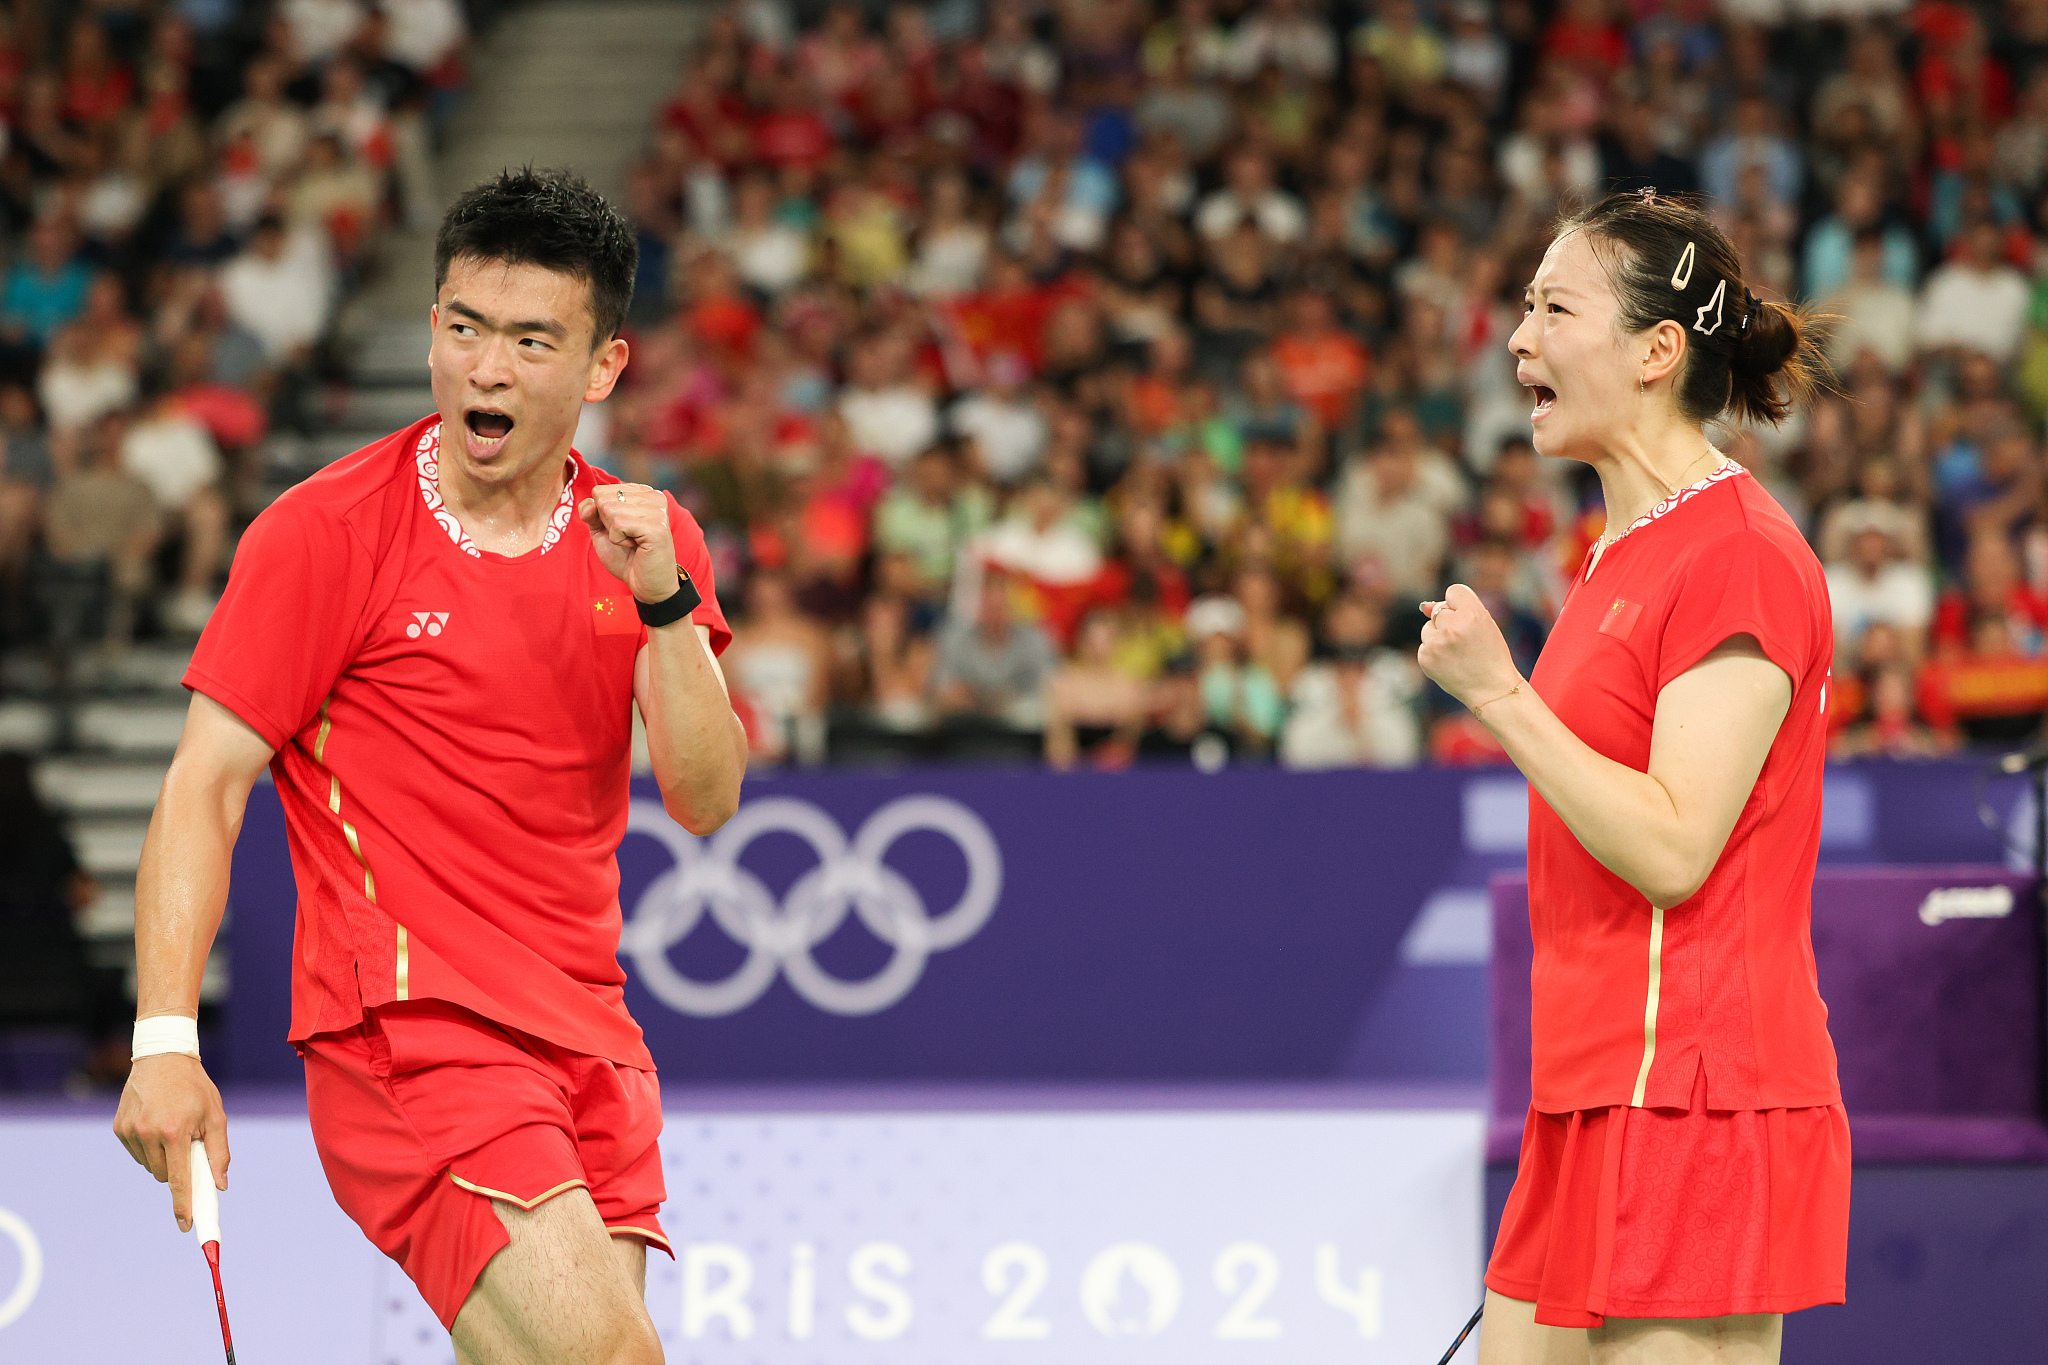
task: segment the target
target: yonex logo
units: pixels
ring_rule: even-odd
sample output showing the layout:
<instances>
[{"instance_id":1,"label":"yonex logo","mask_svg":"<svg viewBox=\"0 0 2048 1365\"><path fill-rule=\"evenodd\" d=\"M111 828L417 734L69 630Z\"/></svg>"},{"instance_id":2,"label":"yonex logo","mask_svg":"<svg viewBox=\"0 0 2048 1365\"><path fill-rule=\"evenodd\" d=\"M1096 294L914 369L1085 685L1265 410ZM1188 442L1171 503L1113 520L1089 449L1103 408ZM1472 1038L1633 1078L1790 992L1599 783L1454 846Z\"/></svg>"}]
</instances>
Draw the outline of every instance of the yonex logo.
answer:
<instances>
[{"instance_id":1,"label":"yonex logo","mask_svg":"<svg viewBox=\"0 0 2048 1365\"><path fill-rule=\"evenodd\" d=\"M449 619L450 613L444 612L413 612L414 623L406 627L406 633L409 638L418 639L423 633L429 636L439 636Z\"/></svg>"},{"instance_id":2,"label":"yonex logo","mask_svg":"<svg viewBox=\"0 0 2048 1365\"><path fill-rule=\"evenodd\" d=\"M949 798L922 795L897 798L868 817L850 842L832 816L803 799L775 797L749 802L709 840L698 840L676 825L657 802L635 800L630 807L627 830L657 838L676 861L641 892L622 934L621 952L633 961L640 981L662 1002L684 1014L712 1018L737 1012L760 999L780 972L803 999L830 1013L853 1016L877 1013L902 1000L916 984L930 955L961 944L978 932L993 913L1002 887L1002 858L991 831L973 811ZM883 860L896 840L915 831L931 831L950 838L966 860L967 882L954 905L933 916L917 888ZM850 912L895 953L881 970L864 980L848 981L829 974L810 953L839 929ZM811 845L819 864L797 879L780 900L738 860L752 840L771 833L792 834ZM702 982L683 975L667 955L698 926L707 911L723 932L748 951L742 964L723 980Z\"/></svg>"}]
</instances>

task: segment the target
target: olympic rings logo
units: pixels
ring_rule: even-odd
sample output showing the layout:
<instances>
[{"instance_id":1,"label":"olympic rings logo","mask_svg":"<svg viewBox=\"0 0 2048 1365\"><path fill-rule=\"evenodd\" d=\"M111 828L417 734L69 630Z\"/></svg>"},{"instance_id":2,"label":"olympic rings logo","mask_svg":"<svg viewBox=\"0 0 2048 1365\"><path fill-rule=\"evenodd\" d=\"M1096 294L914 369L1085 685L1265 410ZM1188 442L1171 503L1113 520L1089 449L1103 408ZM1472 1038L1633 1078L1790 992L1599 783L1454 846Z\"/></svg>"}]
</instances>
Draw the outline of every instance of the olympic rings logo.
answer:
<instances>
[{"instance_id":1,"label":"olympic rings logo","mask_svg":"<svg viewBox=\"0 0 2048 1365\"><path fill-rule=\"evenodd\" d=\"M43 1255L40 1242L30 1225L18 1215L5 1208L0 1208L0 1233L13 1242L18 1252L20 1267L16 1284L0 1303L0 1329L10 1325L24 1314L36 1298L43 1278Z\"/></svg>"},{"instance_id":2,"label":"olympic rings logo","mask_svg":"<svg viewBox=\"0 0 2048 1365\"><path fill-rule=\"evenodd\" d=\"M807 801L777 796L750 802L710 838L699 840L676 825L656 801L632 801L626 830L659 839L676 860L639 895L620 940L646 989L671 1008L696 1017L720 1017L742 1010L763 996L780 972L801 997L825 1012L846 1016L875 1014L903 1000L918 980L931 954L957 946L975 935L992 915L1002 888L1002 856L991 831L975 812L947 797L921 795L900 797L871 814L850 841L833 817ZM950 838L967 862L967 882L956 903L935 917L913 885L883 860L898 838L920 830ZM837 931L850 913L894 952L886 965L869 978L850 982L825 971L811 951ZM789 833L807 842L819 864L799 878L778 902L769 888L738 861L752 840L769 833ZM708 915L748 956L723 980L704 982L683 975L667 955Z\"/></svg>"}]
</instances>

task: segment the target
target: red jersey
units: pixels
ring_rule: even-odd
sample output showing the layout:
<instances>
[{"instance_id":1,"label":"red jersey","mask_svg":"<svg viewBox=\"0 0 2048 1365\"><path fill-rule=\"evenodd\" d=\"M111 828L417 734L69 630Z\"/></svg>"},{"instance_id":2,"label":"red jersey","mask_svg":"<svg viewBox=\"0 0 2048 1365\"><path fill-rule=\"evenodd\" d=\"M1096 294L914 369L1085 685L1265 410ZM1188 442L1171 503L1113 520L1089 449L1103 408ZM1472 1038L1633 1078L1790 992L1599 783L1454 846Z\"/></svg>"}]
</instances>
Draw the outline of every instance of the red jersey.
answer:
<instances>
[{"instance_id":1,"label":"red jersey","mask_svg":"<svg viewBox=\"0 0 2048 1365\"><path fill-rule=\"evenodd\" d=\"M424 997L448 1001L576 1052L652 1069L639 1029L624 1008L616 854L627 818L635 659L647 638L629 589L601 564L574 509L592 490L621 481L571 455L566 487L540 548L513 558L478 550L442 503L438 485L439 417L431 417L342 459L288 491L252 523L236 551L227 590L201 638L183 682L228 707L277 749L270 768L283 806L298 891L290 1039L355 1027L366 1007ZM715 651L729 643L704 539L693 518L669 501L676 556L704 594L692 620L710 628Z\"/></svg>"},{"instance_id":2,"label":"red jersey","mask_svg":"<svg viewBox=\"0 0 2048 1365\"><path fill-rule=\"evenodd\" d=\"M1592 857L1558 816L1532 790L1528 848L1532 935L1532 1084L1535 1109L1553 1113L1621 1105L1687 1109L1702 1074L1709 1110L1825 1106L1840 1096L1810 940L1810 896L1820 837L1832 623L1823 571L1795 525L1748 472L1731 466L1660 504L1578 573L1530 681L1563 723L1595 751L1641 772L1647 770L1659 692L1732 635L1751 634L1794 686L1790 707L1724 850L1701 889L1683 904L1662 910Z\"/></svg>"}]
</instances>

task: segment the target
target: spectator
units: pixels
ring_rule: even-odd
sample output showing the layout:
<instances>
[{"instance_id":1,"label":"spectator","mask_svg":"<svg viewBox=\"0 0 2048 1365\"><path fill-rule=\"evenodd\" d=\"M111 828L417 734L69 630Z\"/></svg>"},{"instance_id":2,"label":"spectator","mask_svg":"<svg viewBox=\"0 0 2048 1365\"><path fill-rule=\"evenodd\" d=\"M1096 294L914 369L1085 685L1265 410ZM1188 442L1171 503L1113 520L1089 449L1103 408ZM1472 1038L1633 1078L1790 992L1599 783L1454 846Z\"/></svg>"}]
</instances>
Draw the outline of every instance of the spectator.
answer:
<instances>
[{"instance_id":1,"label":"spectator","mask_svg":"<svg viewBox=\"0 0 2048 1365\"><path fill-rule=\"evenodd\" d=\"M1044 718L1043 692L1059 661L1058 651L1048 636L1034 624L1017 620L1012 606L1013 580L1009 573L992 566L982 573L973 613L951 619L941 633L932 683L936 704L942 713L1026 731L1039 730Z\"/></svg>"},{"instance_id":2,"label":"spectator","mask_svg":"<svg viewBox=\"0 0 2048 1365\"><path fill-rule=\"evenodd\" d=\"M82 313L56 333L38 380L38 394L53 432L71 433L133 403L138 393L138 359L143 341L142 329L128 316L119 281L109 274L94 278Z\"/></svg>"},{"instance_id":3,"label":"spectator","mask_svg":"<svg viewBox=\"0 0 2048 1365\"><path fill-rule=\"evenodd\" d=\"M943 599L961 551L984 532L992 522L991 501L985 489L965 478L954 449L942 444L927 449L912 460L902 480L884 496L876 511L876 544L882 552L904 558L915 598L934 602Z\"/></svg>"},{"instance_id":4,"label":"spectator","mask_svg":"<svg viewBox=\"0 0 2048 1365\"><path fill-rule=\"evenodd\" d=\"M1302 671L1292 690L1292 710L1281 737L1280 758L1290 768L1313 769L1355 766L1412 767L1422 756L1421 735L1414 708L1424 683L1412 658L1384 646L1385 615L1370 603L1353 595L1335 600L1325 615L1326 658Z\"/></svg>"},{"instance_id":5,"label":"spectator","mask_svg":"<svg viewBox=\"0 0 2048 1365\"><path fill-rule=\"evenodd\" d=\"M1313 415L1324 430L1337 430L1349 424L1358 399L1370 379L1370 357L1356 337L1337 325L1330 300L1323 292L1305 287L1291 294L1286 305L1287 325L1276 338L1270 354L1290 395Z\"/></svg>"},{"instance_id":6,"label":"spectator","mask_svg":"<svg viewBox=\"0 0 2048 1365\"><path fill-rule=\"evenodd\" d=\"M220 486L225 469L218 447L204 425L182 409L174 394L161 391L126 425L119 452L122 471L148 488L155 504L177 530L182 546L182 567L176 588L163 610L168 629L195 636L203 629L218 599L213 580L227 567L228 503Z\"/></svg>"},{"instance_id":7,"label":"spectator","mask_svg":"<svg viewBox=\"0 0 2048 1365\"><path fill-rule=\"evenodd\" d=\"M908 283L912 291L926 300L941 301L972 293L982 282L991 251L991 235L987 227L974 217L972 193L966 177L953 170L936 174L930 185L930 214L919 230Z\"/></svg>"},{"instance_id":8,"label":"spectator","mask_svg":"<svg viewBox=\"0 0 2048 1365\"><path fill-rule=\"evenodd\" d=\"M70 471L60 475L44 512L44 535L53 571L44 584L44 605L50 613L52 642L61 658L76 645L97 643L108 660L124 652L132 639L137 604L151 589L151 561L161 537L162 515L147 486L122 468L122 448L127 419L118 413L101 419L80 433L78 453Z\"/></svg>"},{"instance_id":9,"label":"spectator","mask_svg":"<svg viewBox=\"0 0 2048 1365\"><path fill-rule=\"evenodd\" d=\"M810 245L806 234L776 217L774 183L764 174L754 174L740 181L735 201L736 221L725 246L741 280L760 294L777 296L804 278L810 267Z\"/></svg>"},{"instance_id":10,"label":"spectator","mask_svg":"<svg viewBox=\"0 0 2048 1365\"><path fill-rule=\"evenodd\" d=\"M296 368L305 364L313 346L326 332L334 303L328 243L318 231L303 227L289 231L279 217L266 217L258 222L248 246L221 271L221 287L228 317L259 340L268 364L278 368Z\"/></svg>"},{"instance_id":11,"label":"spectator","mask_svg":"<svg viewBox=\"0 0 2048 1365\"><path fill-rule=\"evenodd\" d=\"M736 629L724 663L733 688L747 700L758 723L749 734L754 757L771 763L793 758L808 765L822 761L825 754L824 708L829 684L830 649L823 631L797 608L788 581L775 571L757 570L747 581L747 614Z\"/></svg>"},{"instance_id":12,"label":"spectator","mask_svg":"<svg viewBox=\"0 0 2048 1365\"><path fill-rule=\"evenodd\" d=\"M902 596L884 591L870 596L863 609L862 643L867 671L867 701L870 717L879 725L898 732L922 731L931 723L929 684L936 649L930 633L914 629L912 604Z\"/></svg>"},{"instance_id":13,"label":"spectator","mask_svg":"<svg viewBox=\"0 0 2048 1365\"><path fill-rule=\"evenodd\" d=\"M1837 188L1835 212L1809 229L1805 241L1802 274L1803 289L1809 297L1826 299L1850 284L1853 271L1852 256L1867 235L1876 239L1880 254L1876 276L1900 291L1909 291L1915 286L1918 274L1918 252L1911 234L1897 224L1881 222L1880 191L1873 174L1861 173L1844 177Z\"/></svg>"},{"instance_id":14,"label":"spectator","mask_svg":"<svg viewBox=\"0 0 2048 1365\"><path fill-rule=\"evenodd\" d=\"M45 215L31 228L24 253L10 267L0 291L0 341L10 348L25 347L36 353L63 326L83 311L91 285L92 274L77 256L76 234L60 217Z\"/></svg>"},{"instance_id":15,"label":"spectator","mask_svg":"<svg viewBox=\"0 0 2048 1365\"><path fill-rule=\"evenodd\" d=\"M1353 53L1373 59L1384 73L1391 92L1400 97L1430 87L1444 73L1447 57L1443 40L1436 30L1420 18L1414 0L1377 0L1372 7L1373 16L1350 35Z\"/></svg>"},{"instance_id":16,"label":"spectator","mask_svg":"<svg viewBox=\"0 0 2048 1365\"><path fill-rule=\"evenodd\" d=\"M1917 305L1909 290L1886 275L1887 241L1883 233L1871 226L1857 232L1846 281L1827 306L1841 319L1828 338L1828 357L1838 372L1848 373L1862 354L1873 354L1889 375L1900 375L1916 354Z\"/></svg>"},{"instance_id":17,"label":"spectator","mask_svg":"<svg viewBox=\"0 0 2048 1365\"><path fill-rule=\"evenodd\" d=\"M1371 453L1348 461L1339 480L1334 505L1337 553L1354 573L1359 572L1403 595L1427 595L1435 589L1450 542L1450 512L1464 502L1463 481L1443 455L1424 446L1413 413L1397 408L1385 419L1385 441Z\"/></svg>"},{"instance_id":18,"label":"spectator","mask_svg":"<svg viewBox=\"0 0 2048 1365\"><path fill-rule=\"evenodd\" d=\"M1882 514L1867 511L1837 527L1837 533L1846 540L1846 557L1826 565L1826 577L1838 641L1844 651L1854 653L1870 624L1882 623L1898 633L1908 661L1924 657L1927 629L1933 614L1933 590L1925 567L1908 559L1894 534L1894 523Z\"/></svg>"},{"instance_id":19,"label":"spectator","mask_svg":"<svg viewBox=\"0 0 2048 1365\"><path fill-rule=\"evenodd\" d=\"M1274 184L1271 162L1255 147L1244 146L1233 152L1227 159L1225 184L1203 200L1196 211L1194 222L1201 236L1213 242L1229 238L1242 226L1251 225L1269 244L1290 245L1302 238L1307 228L1307 214L1299 201Z\"/></svg>"},{"instance_id":20,"label":"spectator","mask_svg":"<svg viewBox=\"0 0 2048 1365\"><path fill-rule=\"evenodd\" d=\"M952 433L971 443L979 468L998 485L1015 486L1039 468L1049 437L1049 427L1034 395L1026 388L1030 376L1024 359L1014 352L1004 351L991 356L984 368L987 386L957 401L947 416Z\"/></svg>"},{"instance_id":21,"label":"spectator","mask_svg":"<svg viewBox=\"0 0 2048 1365\"><path fill-rule=\"evenodd\" d=\"M1700 169L1702 187L1711 198L1726 203L1735 200L1741 173L1746 166L1754 164L1763 168L1772 198L1781 203L1798 203L1804 183L1804 162L1798 147L1777 130L1775 113L1769 100L1761 94L1745 94L1736 100L1731 131L1708 146L1702 155Z\"/></svg>"},{"instance_id":22,"label":"spectator","mask_svg":"<svg viewBox=\"0 0 2048 1365\"><path fill-rule=\"evenodd\" d=\"M1989 222L1979 222L1962 234L1960 255L1931 273L1923 295L1918 322L1918 343L1927 350L1954 347L1976 350L2003 366L2016 356L2030 298L2025 277L2000 259L1998 230Z\"/></svg>"},{"instance_id":23,"label":"spectator","mask_svg":"<svg viewBox=\"0 0 2048 1365\"><path fill-rule=\"evenodd\" d=\"M1957 744L1953 735L1945 735L1922 723L1916 714L1913 675L1909 668L1894 665L1878 670L1870 687L1870 717L1845 727L1830 744L1829 757L1838 760L1865 758L1913 759L1937 757L1953 751Z\"/></svg>"},{"instance_id":24,"label":"spectator","mask_svg":"<svg viewBox=\"0 0 2048 1365\"><path fill-rule=\"evenodd\" d=\"M1049 765L1066 770L1085 760L1095 768L1120 768L1130 763L1145 726L1150 694L1142 681L1117 667L1118 621L1111 611L1099 609L1085 617L1078 632L1073 658L1054 673L1047 687L1045 710L1045 755Z\"/></svg>"},{"instance_id":25,"label":"spectator","mask_svg":"<svg viewBox=\"0 0 2048 1365\"><path fill-rule=\"evenodd\" d=\"M1331 78L1338 59L1335 39L1325 21L1306 0L1263 0L1238 23L1227 62L1228 72L1238 80L1250 80L1267 68L1277 69L1286 79L1319 82Z\"/></svg>"},{"instance_id":26,"label":"spectator","mask_svg":"<svg viewBox=\"0 0 2048 1365\"><path fill-rule=\"evenodd\" d=\"M1285 718L1286 706L1282 690L1267 667L1250 656L1245 637L1245 610L1234 598L1210 597L1192 603L1187 616L1188 634L1197 655L1200 696L1209 728L1228 738L1232 753L1242 756L1262 756L1269 753Z\"/></svg>"},{"instance_id":27,"label":"spectator","mask_svg":"<svg viewBox=\"0 0 2048 1365\"><path fill-rule=\"evenodd\" d=\"M939 414L928 387L913 376L911 349L896 335L884 332L870 335L854 345L848 371L848 383L837 407L856 446L878 456L893 469L900 469L914 456L930 446L940 435Z\"/></svg>"},{"instance_id":28,"label":"spectator","mask_svg":"<svg viewBox=\"0 0 2048 1365\"><path fill-rule=\"evenodd\" d=\"M1143 133L1163 132L1172 135L1189 158L1204 162L1221 146L1232 130L1235 115L1230 103L1212 84L1199 78L1195 70L1195 58L1191 45L1184 41L1174 46L1170 61L1139 102L1134 114L1136 125Z\"/></svg>"}]
</instances>

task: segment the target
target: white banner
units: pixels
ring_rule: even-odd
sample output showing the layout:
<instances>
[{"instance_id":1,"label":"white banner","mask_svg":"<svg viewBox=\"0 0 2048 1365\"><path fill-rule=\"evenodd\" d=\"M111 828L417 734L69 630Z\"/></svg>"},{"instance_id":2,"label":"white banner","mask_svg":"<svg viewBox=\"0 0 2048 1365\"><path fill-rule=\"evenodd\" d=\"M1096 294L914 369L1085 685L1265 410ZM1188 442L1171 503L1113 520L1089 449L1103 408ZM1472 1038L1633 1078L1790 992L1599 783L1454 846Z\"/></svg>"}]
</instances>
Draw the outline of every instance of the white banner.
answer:
<instances>
[{"instance_id":1,"label":"white banner","mask_svg":"<svg viewBox=\"0 0 2048 1365\"><path fill-rule=\"evenodd\" d=\"M663 1145L670 1199L662 1215L679 1260L650 1255L648 1302L672 1365L1029 1363L1404 1362L1434 1360L1479 1299L1482 1119L1469 1112L1091 1112L670 1115ZM119 1152L104 1119L13 1119L0 1131L0 1358L212 1364L221 1353L206 1268L195 1246L169 1222L167 1194ZM240 1357L300 1365L451 1365L449 1341L404 1277L375 1253L331 1203L303 1120L272 1117L235 1121L233 1187L223 1198L224 1274Z\"/></svg>"}]
</instances>

